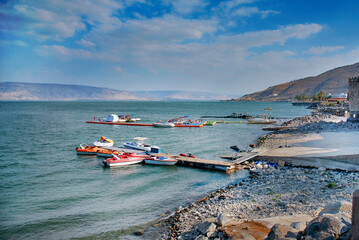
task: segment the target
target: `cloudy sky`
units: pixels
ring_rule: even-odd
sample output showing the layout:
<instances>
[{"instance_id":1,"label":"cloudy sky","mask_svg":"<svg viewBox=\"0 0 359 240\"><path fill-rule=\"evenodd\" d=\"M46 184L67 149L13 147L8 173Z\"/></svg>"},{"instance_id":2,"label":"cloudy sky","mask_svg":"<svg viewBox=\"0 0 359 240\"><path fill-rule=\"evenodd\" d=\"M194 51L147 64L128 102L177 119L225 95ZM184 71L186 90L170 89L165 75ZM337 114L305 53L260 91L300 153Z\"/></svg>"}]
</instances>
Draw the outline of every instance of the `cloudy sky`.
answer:
<instances>
[{"instance_id":1,"label":"cloudy sky","mask_svg":"<svg viewBox=\"0 0 359 240\"><path fill-rule=\"evenodd\" d=\"M342 1L326 0L229 0L225 1L213 0L45 0L1 0L0 5L0 81L74 84L107 87L124 90L185 90L232 94L250 93L281 83L304 77L316 75L333 68L359 62L359 1L351 0Z\"/></svg>"}]
</instances>

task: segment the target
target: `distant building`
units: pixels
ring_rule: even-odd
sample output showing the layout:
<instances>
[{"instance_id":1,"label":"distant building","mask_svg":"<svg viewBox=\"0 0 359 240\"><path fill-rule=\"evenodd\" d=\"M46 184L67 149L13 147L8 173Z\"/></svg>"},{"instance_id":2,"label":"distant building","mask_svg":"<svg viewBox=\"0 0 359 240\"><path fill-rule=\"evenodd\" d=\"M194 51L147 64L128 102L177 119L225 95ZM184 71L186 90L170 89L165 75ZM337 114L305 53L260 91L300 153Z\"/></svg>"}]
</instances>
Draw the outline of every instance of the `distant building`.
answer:
<instances>
[{"instance_id":1,"label":"distant building","mask_svg":"<svg viewBox=\"0 0 359 240\"><path fill-rule=\"evenodd\" d=\"M355 122L359 122L359 77L351 77L350 79L349 77L348 86L349 90L348 94L349 104L350 118L349 116L348 121Z\"/></svg>"}]
</instances>

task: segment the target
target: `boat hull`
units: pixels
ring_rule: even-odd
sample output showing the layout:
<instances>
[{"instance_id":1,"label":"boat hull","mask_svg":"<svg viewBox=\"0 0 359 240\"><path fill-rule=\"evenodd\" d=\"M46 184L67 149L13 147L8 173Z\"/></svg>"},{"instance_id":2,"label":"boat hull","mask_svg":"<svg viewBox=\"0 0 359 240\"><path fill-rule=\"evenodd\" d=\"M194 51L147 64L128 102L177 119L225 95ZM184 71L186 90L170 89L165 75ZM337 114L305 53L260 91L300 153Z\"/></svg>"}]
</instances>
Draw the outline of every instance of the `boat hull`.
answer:
<instances>
[{"instance_id":1,"label":"boat hull","mask_svg":"<svg viewBox=\"0 0 359 240\"><path fill-rule=\"evenodd\" d=\"M103 163L106 166L110 167L123 166L135 164L141 163L143 160L143 158L136 158L132 159L128 158L126 158L122 159L113 161L104 160Z\"/></svg>"},{"instance_id":2,"label":"boat hull","mask_svg":"<svg viewBox=\"0 0 359 240\"><path fill-rule=\"evenodd\" d=\"M146 151L150 151L152 149L149 147L141 147L130 143L126 143L125 142L124 147L131 149L138 150Z\"/></svg>"},{"instance_id":3,"label":"boat hull","mask_svg":"<svg viewBox=\"0 0 359 240\"><path fill-rule=\"evenodd\" d=\"M97 153L97 156L100 157L104 157L111 158L112 156L112 154L101 153Z\"/></svg>"},{"instance_id":4,"label":"boat hull","mask_svg":"<svg viewBox=\"0 0 359 240\"><path fill-rule=\"evenodd\" d=\"M88 151L84 151L76 150L77 154L80 155L96 155L97 153L98 152Z\"/></svg>"},{"instance_id":5,"label":"boat hull","mask_svg":"<svg viewBox=\"0 0 359 240\"><path fill-rule=\"evenodd\" d=\"M171 166L176 164L178 161L174 159L159 160L155 159L146 159L144 160L146 164L155 165Z\"/></svg>"},{"instance_id":6,"label":"boat hull","mask_svg":"<svg viewBox=\"0 0 359 240\"><path fill-rule=\"evenodd\" d=\"M153 123L154 127L163 128L171 128L175 127L175 124L173 123L154 123L154 125Z\"/></svg>"},{"instance_id":7,"label":"boat hull","mask_svg":"<svg viewBox=\"0 0 359 240\"><path fill-rule=\"evenodd\" d=\"M98 147L112 147L114 143L112 142L104 143L98 142L94 142L93 144Z\"/></svg>"}]
</instances>

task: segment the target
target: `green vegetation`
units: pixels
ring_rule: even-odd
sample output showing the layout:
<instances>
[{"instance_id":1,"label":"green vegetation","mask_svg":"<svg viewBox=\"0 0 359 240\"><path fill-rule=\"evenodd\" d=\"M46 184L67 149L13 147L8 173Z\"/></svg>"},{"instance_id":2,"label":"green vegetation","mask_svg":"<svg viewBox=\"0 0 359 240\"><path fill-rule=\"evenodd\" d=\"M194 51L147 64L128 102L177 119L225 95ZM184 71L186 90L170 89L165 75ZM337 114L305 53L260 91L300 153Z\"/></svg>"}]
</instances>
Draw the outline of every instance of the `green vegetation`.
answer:
<instances>
[{"instance_id":1,"label":"green vegetation","mask_svg":"<svg viewBox=\"0 0 359 240\"><path fill-rule=\"evenodd\" d=\"M295 100L302 101L323 101L328 99L329 97L324 95L324 93L322 91L317 94L315 94L311 96L307 96L304 94L300 95L296 95L295 98Z\"/></svg>"},{"instance_id":2,"label":"green vegetation","mask_svg":"<svg viewBox=\"0 0 359 240\"><path fill-rule=\"evenodd\" d=\"M332 182L329 182L326 186L326 188L331 188L331 189L336 187L336 183Z\"/></svg>"},{"instance_id":3,"label":"green vegetation","mask_svg":"<svg viewBox=\"0 0 359 240\"><path fill-rule=\"evenodd\" d=\"M329 183L320 189L324 190L329 189L333 189L338 185L334 182L329 182Z\"/></svg>"},{"instance_id":4,"label":"green vegetation","mask_svg":"<svg viewBox=\"0 0 359 240\"><path fill-rule=\"evenodd\" d=\"M268 195L275 195L276 193L274 190L270 189L268 189Z\"/></svg>"}]
</instances>

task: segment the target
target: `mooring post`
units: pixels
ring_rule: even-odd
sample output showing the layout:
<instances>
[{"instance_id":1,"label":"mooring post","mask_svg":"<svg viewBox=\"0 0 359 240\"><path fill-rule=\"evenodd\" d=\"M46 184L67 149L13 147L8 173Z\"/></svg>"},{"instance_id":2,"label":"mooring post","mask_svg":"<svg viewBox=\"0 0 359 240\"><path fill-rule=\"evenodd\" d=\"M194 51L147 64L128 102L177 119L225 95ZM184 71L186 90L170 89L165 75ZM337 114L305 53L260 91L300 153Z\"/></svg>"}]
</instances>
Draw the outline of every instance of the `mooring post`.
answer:
<instances>
[{"instance_id":1,"label":"mooring post","mask_svg":"<svg viewBox=\"0 0 359 240\"><path fill-rule=\"evenodd\" d=\"M353 196L352 214L352 239L359 239L359 189L358 189L354 191Z\"/></svg>"}]
</instances>

